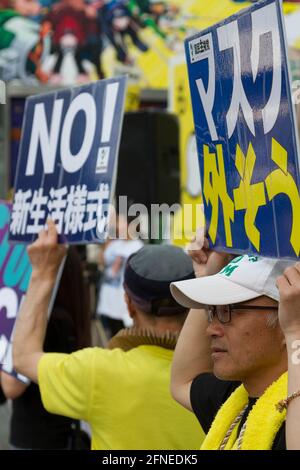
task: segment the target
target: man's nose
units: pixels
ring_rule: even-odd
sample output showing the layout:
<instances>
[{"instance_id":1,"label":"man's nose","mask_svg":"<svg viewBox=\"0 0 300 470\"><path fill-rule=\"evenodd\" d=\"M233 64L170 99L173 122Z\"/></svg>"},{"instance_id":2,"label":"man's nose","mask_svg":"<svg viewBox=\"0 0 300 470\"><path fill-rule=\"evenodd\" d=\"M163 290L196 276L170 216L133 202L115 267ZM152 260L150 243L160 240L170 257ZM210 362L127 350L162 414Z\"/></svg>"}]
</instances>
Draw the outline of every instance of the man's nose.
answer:
<instances>
[{"instance_id":1,"label":"man's nose","mask_svg":"<svg viewBox=\"0 0 300 470\"><path fill-rule=\"evenodd\" d=\"M216 318L218 317L214 317L212 321L208 324L208 326L206 330L206 334L211 337L213 336L217 336L220 337L224 335L224 327L222 323Z\"/></svg>"}]
</instances>

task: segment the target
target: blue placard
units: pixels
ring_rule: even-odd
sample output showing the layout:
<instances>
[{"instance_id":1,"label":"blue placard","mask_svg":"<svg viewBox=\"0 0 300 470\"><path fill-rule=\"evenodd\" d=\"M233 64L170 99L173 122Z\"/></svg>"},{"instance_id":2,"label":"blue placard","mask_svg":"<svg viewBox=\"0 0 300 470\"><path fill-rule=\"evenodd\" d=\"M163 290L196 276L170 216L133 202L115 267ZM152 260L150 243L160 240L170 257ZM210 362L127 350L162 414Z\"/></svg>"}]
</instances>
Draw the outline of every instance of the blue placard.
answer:
<instances>
[{"instance_id":1,"label":"blue placard","mask_svg":"<svg viewBox=\"0 0 300 470\"><path fill-rule=\"evenodd\" d=\"M48 216L55 220L61 242L73 243L104 242L107 231L108 206L113 195L117 168L117 157L123 116L126 76L96 82L83 86L31 97L26 102L15 184L15 190L10 227L10 239L28 243L33 241L44 227Z\"/></svg>"},{"instance_id":2,"label":"blue placard","mask_svg":"<svg viewBox=\"0 0 300 470\"><path fill-rule=\"evenodd\" d=\"M300 250L300 216L298 142L289 76L282 12L280 0L267 0L259 2L231 17L187 39L185 45L198 151L207 229L211 244L219 249L240 253L250 253L273 257L298 258Z\"/></svg>"}]
</instances>

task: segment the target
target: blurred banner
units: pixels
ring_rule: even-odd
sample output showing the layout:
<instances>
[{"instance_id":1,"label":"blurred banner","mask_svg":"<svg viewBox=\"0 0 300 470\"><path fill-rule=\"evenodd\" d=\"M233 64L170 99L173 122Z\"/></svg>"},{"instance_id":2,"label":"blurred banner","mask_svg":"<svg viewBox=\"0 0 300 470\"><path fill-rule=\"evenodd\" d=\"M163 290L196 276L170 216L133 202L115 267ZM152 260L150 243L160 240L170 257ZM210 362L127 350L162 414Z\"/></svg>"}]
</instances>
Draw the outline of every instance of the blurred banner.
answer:
<instances>
[{"instance_id":1,"label":"blurred banner","mask_svg":"<svg viewBox=\"0 0 300 470\"><path fill-rule=\"evenodd\" d=\"M22 243L13 243L9 242L9 226L12 204L6 201L0 200L0 368L7 373L12 375L24 383L29 383L29 379L15 371L13 366L12 351L12 345L15 322L27 291L32 270L30 260L27 253L27 245ZM64 259L59 270L49 304L48 311L48 316L50 315L56 295L65 261Z\"/></svg>"},{"instance_id":2,"label":"blurred banner","mask_svg":"<svg viewBox=\"0 0 300 470\"><path fill-rule=\"evenodd\" d=\"M193 238L197 228L204 225L204 219L202 209L201 184L195 135L192 108L190 104L190 97L188 77L185 56L181 55L173 58L170 68L169 87L169 109L178 116L179 126L180 166L180 177L181 207L174 215L172 236L174 244L184 246Z\"/></svg>"},{"instance_id":3,"label":"blurred banner","mask_svg":"<svg viewBox=\"0 0 300 470\"><path fill-rule=\"evenodd\" d=\"M56 222L61 241L69 243L86 243L105 240L107 231L108 205L113 197L117 168L117 160L124 105L126 77L103 80L85 86L29 97L26 102L15 184L15 189L10 228L10 239L16 241L31 242L37 239L37 235L44 227L49 216Z\"/></svg>"},{"instance_id":4,"label":"blurred banner","mask_svg":"<svg viewBox=\"0 0 300 470\"><path fill-rule=\"evenodd\" d=\"M56 85L64 84L69 85L127 73L130 79L144 88L168 88L168 70L172 57L183 52L183 42L185 38L233 14L251 3L240 0L60 0L0 0L0 79L8 81L17 79L30 84L46 83ZM284 2L284 9L289 23L288 34L291 46L299 46L299 17L300 11L298 2Z\"/></svg>"},{"instance_id":5,"label":"blurred banner","mask_svg":"<svg viewBox=\"0 0 300 470\"><path fill-rule=\"evenodd\" d=\"M191 94L207 227L211 244L221 249L239 253L259 254L272 257L298 257L300 250L300 218L298 134L291 89L280 0L265 0L187 39L185 44Z\"/></svg>"},{"instance_id":6,"label":"blurred banner","mask_svg":"<svg viewBox=\"0 0 300 470\"><path fill-rule=\"evenodd\" d=\"M9 224L11 208L11 204L4 201L0 201L0 368L9 373L13 373L11 349L11 337L15 321L18 311L27 289L31 273L31 267L27 253L25 244L10 244L8 240L9 230ZM14 373L20 380L25 381L24 377Z\"/></svg>"}]
</instances>

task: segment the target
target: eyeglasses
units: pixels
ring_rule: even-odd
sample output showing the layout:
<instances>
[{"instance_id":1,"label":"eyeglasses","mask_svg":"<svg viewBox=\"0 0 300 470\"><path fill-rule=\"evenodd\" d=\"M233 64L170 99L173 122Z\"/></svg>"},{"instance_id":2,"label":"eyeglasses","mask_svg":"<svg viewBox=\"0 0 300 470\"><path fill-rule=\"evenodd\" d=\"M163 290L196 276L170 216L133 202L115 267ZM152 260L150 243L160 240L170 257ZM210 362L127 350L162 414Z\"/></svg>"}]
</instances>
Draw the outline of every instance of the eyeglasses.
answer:
<instances>
[{"instance_id":1,"label":"eyeglasses","mask_svg":"<svg viewBox=\"0 0 300 470\"><path fill-rule=\"evenodd\" d=\"M225 324L231 322L232 312L236 311L245 310L259 310L268 311L272 310L273 311L278 310L278 307L274 306L269 306L249 305L230 304L226 305L212 305L206 306L207 316L210 323L212 322L214 317L217 317L220 323Z\"/></svg>"}]
</instances>

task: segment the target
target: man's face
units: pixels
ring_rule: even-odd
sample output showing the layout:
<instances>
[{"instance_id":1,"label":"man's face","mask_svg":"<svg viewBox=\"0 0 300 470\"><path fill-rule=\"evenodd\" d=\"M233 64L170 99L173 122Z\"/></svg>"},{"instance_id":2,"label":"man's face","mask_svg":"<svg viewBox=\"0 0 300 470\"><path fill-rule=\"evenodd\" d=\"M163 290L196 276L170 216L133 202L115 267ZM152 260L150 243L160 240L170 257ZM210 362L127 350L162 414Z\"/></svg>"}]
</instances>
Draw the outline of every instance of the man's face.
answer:
<instances>
[{"instance_id":1,"label":"man's face","mask_svg":"<svg viewBox=\"0 0 300 470\"><path fill-rule=\"evenodd\" d=\"M260 306L277 307L277 302L267 297L263 296L253 300L234 305L235 308L239 305L244 307L240 310L233 309L231 317L231 321L227 323L221 323L215 314L207 329L207 333L211 339L212 357L214 368L214 374L221 379L228 380L237 380L244 381L251 376L262 374L264 370L274 367L278 364L284 353L285 348L283 340L283 336L279 324L274 327L267 326L267 317L277 310L259 309ZM246 305L252 307L249 310L245 309ZM256 305L257 309L252 309Z\"/></svg>"}]
</instances>

